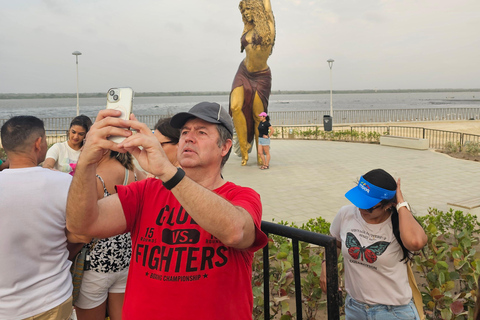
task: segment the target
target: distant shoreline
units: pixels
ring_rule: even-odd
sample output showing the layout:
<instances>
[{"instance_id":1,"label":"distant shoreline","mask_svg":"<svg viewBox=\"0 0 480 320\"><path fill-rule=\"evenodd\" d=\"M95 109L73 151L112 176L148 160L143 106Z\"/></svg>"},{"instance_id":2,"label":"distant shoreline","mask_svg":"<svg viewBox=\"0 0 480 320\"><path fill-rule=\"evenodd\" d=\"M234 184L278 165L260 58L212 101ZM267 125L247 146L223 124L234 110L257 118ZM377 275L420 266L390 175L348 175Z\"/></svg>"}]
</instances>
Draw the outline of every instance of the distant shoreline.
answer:
<instances>
[{"instance_id":1,"label":"distant shoreline","mask_svg":"<svg viewBox=\"0 0 480 320\"><path fill-rule=\"evenodd\" d=\"M445 88L443 89L396 89L376 90L372 89L364 90L333 90L333 94L352 94L375 93L414 93L437 92L480 92L480 88L466 89L459 89ZM44 99L67 98L76 98L76 93L0 93L0 99ZM149 97L172 96L202 96L225 95L229 95L231 92L223 91L217 91L195 92L186 91L184 92L136 92L135 97ZM284 94L330 94L329 90L308 91L296 90L289 91L283 90L276 90L271 92L271 94L279 95ZM81 93L78 95L82 98L101 98L105 96L104 92L100 93Z\"/></svg>"}]
</instances>

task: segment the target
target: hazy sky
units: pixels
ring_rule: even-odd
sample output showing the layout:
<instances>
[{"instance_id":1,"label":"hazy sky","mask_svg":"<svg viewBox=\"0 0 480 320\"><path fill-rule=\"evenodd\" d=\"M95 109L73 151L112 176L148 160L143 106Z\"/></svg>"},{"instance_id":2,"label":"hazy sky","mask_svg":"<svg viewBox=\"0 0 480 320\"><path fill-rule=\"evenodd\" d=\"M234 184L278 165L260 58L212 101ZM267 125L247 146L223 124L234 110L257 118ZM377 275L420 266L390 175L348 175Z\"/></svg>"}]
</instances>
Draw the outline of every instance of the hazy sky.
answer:
<instances>
[{"instance_id":1,"label":"hazy sky","mask_svg":"<svg viewBox=\"0 0 480 320\"><path fill-rule=\"evenodd\" d=\"M83 53L79 58L79 92L103 92L113 86L131 86L136 92L171 91L229 91L235 73L244 55L240 51L240 38L243 26L237 0L42 0L0 0L0 93L76 92L75 50ZM271 0L276 20L277 37L273 53L268 62L273 74L272 90L330 90L330 80L327 59L333 58L333 88L338 90L365 89L480 88L480 0Z\"/></svg>"}]
</instances>

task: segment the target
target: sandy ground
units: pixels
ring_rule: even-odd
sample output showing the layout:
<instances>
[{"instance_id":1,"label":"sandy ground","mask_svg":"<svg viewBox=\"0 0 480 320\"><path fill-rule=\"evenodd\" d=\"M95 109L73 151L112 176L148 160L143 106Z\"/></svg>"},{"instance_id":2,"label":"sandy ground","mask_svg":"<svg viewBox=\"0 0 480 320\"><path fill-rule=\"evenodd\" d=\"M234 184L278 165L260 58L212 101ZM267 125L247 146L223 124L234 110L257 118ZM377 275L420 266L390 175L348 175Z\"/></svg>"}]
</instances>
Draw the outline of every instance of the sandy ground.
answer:
<instances>
[{"instance_id":1,"label":"sandy ground","mask_svg":"<svg viewBox=\"0 0 480 320\"><path fill-rule=\"evenodd\" d=\"M367 126L371 125L401 126L422 127L425 127L423 128L451 131L471 134L480 135L480 120L464 120L460 121L420 121L412 122L378 123L372 123L362 124Z\"/></svg>"}]
</instances>

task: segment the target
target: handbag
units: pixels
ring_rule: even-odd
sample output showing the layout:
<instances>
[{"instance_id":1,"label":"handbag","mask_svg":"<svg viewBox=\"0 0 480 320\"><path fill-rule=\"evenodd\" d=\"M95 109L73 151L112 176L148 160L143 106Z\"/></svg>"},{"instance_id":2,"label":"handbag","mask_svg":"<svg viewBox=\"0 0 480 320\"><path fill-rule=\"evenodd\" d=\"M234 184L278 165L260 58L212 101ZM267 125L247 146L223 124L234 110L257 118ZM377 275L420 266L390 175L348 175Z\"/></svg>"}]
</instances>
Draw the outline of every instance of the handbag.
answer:
<instances>
[{"instance_id":1,"label":"handbag","mask_svg":"<svg viewBox=\"0 0 480 320\"><path fill-rule=\"evenodd\" d=\"M89 250L87 246L83 246L79 252L78 252L73 261L70 270L72 278L73 286L73 304L77 301L79 294L82 281L85 267L85 261L87 253Z\"/></svg>"},{"instance_id":2,"label":"handbag","mask_svg":"<svg viewBox=\"0 0 480 320\"><path fill-rule=\"evenodd\" d=\"M95 246L98 240L97 238L90 247L84 245L75 257L72 263L70 270L72 278L73 288L73 304L77 301L79 295L82 282L83 276L85 270L89 270L89 263L90 265L89 255L91 251Z\"/></svg>"},{"instance_id":3,"label":"handbag","mask_svg":"<svg viewBox=\"0 0 480 320\"><path fill-rule=\"evenodd\" d=\"M421 320L425 320L426 319L423 308L424 307L423 303L422 296L418 288L416 281L414 277L413 271L411 267L410 262L408 262L407 265L407 272L408 276L409 284L412 290L412 295L414 302L416 308Z\"/></svg>"}]
</instances>

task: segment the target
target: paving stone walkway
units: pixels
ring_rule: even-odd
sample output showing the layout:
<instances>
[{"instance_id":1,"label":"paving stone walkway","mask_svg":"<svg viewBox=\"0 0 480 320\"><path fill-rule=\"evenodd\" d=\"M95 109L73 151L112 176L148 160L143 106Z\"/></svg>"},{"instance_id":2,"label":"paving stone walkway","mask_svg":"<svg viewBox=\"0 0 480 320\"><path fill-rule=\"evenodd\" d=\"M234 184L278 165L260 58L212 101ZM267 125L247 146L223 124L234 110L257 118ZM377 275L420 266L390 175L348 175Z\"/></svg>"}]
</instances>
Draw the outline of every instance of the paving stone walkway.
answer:
<instances>
[{"instance_id":1,"label":"paving stone walkway","mask_svg":"<svg viewBox=\"0 0 480 320\"><path fill-rule=\"evenodd\" d=\"M417 150L384 146L372 144L308 140L272 140L272 158L269 170L259 170L255 162L256 155L250 155L251 159L247 166L242 167L237 156L232 154L223 171L224 178L240 185L253 188L261 195L263 206L263 220L278 222L282 220L301 224L319 216L331 222L340 207L349 203L344 194L355 185L360 176L372 169L382 168L401 180L402 192L416 215L425 215L431 206L441 210L447 210L447 202L480 196L480 163L471 161L457 159L429 150Z\"/></svg>"}]
</instances>

